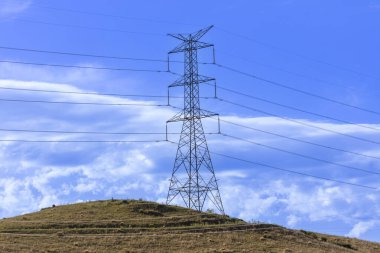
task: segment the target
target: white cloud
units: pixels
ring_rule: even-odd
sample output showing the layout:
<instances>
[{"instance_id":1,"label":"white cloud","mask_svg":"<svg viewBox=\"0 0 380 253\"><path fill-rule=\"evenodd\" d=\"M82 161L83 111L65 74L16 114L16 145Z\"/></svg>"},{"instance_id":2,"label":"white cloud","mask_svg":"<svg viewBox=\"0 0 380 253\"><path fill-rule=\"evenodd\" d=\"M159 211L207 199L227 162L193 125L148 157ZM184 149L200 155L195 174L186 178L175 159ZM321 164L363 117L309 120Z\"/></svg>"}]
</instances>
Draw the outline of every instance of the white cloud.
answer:
<instances>
[{"instance_id":1,"label":"white cloud","mask_svg":"<svg viewBox=\"0 0 380 253\"><path fill-rule=\"evenodd\" d=\"M358 223L354 225L354 226L351 230L347 235L349 237L356 237L358 238L367 232L375 226L379 224L380 224L380 221L375 220L371 220L371 221L358 222Z\"/></svg>"},{"instance_id":2,"label":"white cloud","mask_svg":"<svg viewBox=\"0 0 380 253\"><path fill-rule=\"evenodd\" d=\"M76 192L80 193L97 192L100 190L102 190L103 187L95 181L80 179L80 183L75 186L74 189Z\"/></svg>"},{"instance_id":3,"label":"white cloud","mask_svg":"<svg viewBox=\"0 0 380 253\"><path fill-rule=\"evenodd\" d=\"M0 11L0 17L6 17L13 16L16 14L22 13L23 12L27 10L30 6L32 2L31 0L4 0L1 2Z\"/></svg>"},{"instance_id":4,"label":"white cloud","mask_svg":"<svg viewBox=\"0 0 380 253\"><path fill-rule=\"evenodd\" d=\"M290 226L295 226L302 220L303 222L338 221L349 224L358 219L352 216L362 217L369 209L372 214L376 208L371 201L363 201L360 193L355 191L349 187L343 186L332 186L327 183L316 183L308 185L301 184L299 179L286 179L266 181L265 183L257 181L245 184L238 184L231 182L223 185L223 198L228 213L233 213L246 220L259 220L267 222L268 217L274 217L279 216L284 217L283 222ZM360 202L363 206L357 205Z\"/></svg>"},{"instance_id":5,"label":"white cloud","mask_svg":"<svg viewBox=\"0 0 380 253\"><path fill-rule=\"evenodd\" d=\"M1 202L0 211L0 216L3 217L9 216L18 213L24 213L37 208L35 198L32 192L23 181L18 179L12 178L6 178L4 179L0 179L0 204Z\"/></svg>"},{"instance_id":6,"label":"white cloud","mask_svg":"<svg viewBox=\"0 0 380 253\"><path fill-rule=\"evenodd\" d=\"M100 178L104 179L108 181L115 181L117 178L135 175L140 175L146 172L154 167L154 162L143 153L145 151L143 147L140 147L140 149L134 149L125 151L123 150L116 152L107 152L103 154L96 158L92 166L88 166L83 167L83 173L86 177L93 178Z\"/></svg>"},{"instance_id":7,"label":"white cloud","mask_svg":"<svg viewBox=\"0 0 380 253\"><path fill-rule=\"evenodd\" d=\"M2 177L9 180L4 188L0 210L0 216L7 216L12 209L14 214L21 213L26 210L32 211L44 206L60 203L71 194L97 193L103 189L103 193L109 195L127 193L131 190L142 189L144 185L151 184L152 177L148 174L156 165L152 157L158 156L152 150L160 149L165 152L166 147L159 144L57 144L24 144L9 142L0 144L2 162L0 166ZM18 129L35 129L81 131L130 132L163 132L165 120L175 113L168 108L160 108L140 106L127 107L111 106L98 107L84 106L48 106L41 104L25 104L15 107L11 104L6 104L1 113L4 118L4 127ZM101 103L149 104L155 103L148 101L138 101L122 98L100 95L77 95L62 93L42 93L7 91L1 90L2 97L16 97L33 100L64 101L85 101ZM110 139L114 140L127 139L133 140L137 136L103 135L90 136L83 134L66 135L62 134L47 134L12 132L2 132L2 139L28 139L63 140ZM33 81L6 80L2 79L0 83L1 87L29 89L41 89L74 92L93 92L90 90L84 90L72 85ZM19 195L28 196L24 191L32 195L25 203L33 201L33 205L17 208ZM139 140L164 139L164 136L138 136ZM16 113L9 113L14 110L26 110L33 108L34 113L30 114L26 112ZM11 174L19 178L15 181L10 179ZM151 117L142 117L147 113ZM136 177L140 181L136 185ZM122 179L126 182L121 184ZM65 110L56 111L61 108Z\"/></svg>"},{"instance_id":8,"label":"white cloud","mask_svg":"<svg viewBox=\"0 0 380 253\"><path fill-rule=\"evenodd\" d=\"M88 144L66 145L58 144L44 145L44 149L38 146L26 147L15 143L11 144L0 145L3 150L1 155L5 156L13 147L20 147L19 153L28 152L42 152L38 158L32 156L18 159L19 163L7 165L7 159L3 164L3 168L19 167L24 172L33 168L40 168L26 177L25 185L35 188L40 194L38 207L57 203L67 195L74 192L79 194L90 193L99 193L98 189L105 190L107 197L115 194L126 195L132 191L142 189L146 192L165 195L167 183L157 183L152 180L159 171L155 171L159 165L155 160L166 154L162 151L171 149L160 144L138 145L107 145L97 146L93 151ZM256 187L237 185L224 186L224 194L227 208L230 207L232 213L237 213L240 217L248 219L257 219L265 215L272 210L274 206L281 205L290 213L289 224L296 224L296 216L305 216L312 221L331 219L337 216L338 212L333 205L337 201L350 201L349 195L345 189L334 187L321 187L310 193L306 193L295 184L286 185L281 181L275 181L265 188L270 190L256 192L251 190ZM128 106L124 108L116 107L93 108L85 106L82 108L67 106L64 111L57 114L54 107L45 107L38 116L32 115L28 117L22 114L11 120L6 121L6 128L20 128L19 124L21 117L24 123L22 128L41 129L84 130L117 132L134 131L162 132L162 127L166 119L175 113L167 108L157 108L135 107L131 110ZM224 119L263 129L271 129L288 136L310 136L310 129L273 117L250 118L228 117ZM148 104L153 102L139 102L125 98L116 98L111 96L95 95L90 96L82 95L47 93L27 93L23 96L55 101L90 101L104 103L141 103ZM70 91L79 92L92 90L85 90L73 85L34 81L0 80L0 87L10 87ZM225 150L252 150L252 147L245 146L240 142L231 141L224 138L215 137L210 140L212 147ZM247 179L249 175L248 171L233 167L216 173L224 182L234 179ZM57 134L49 136L37 134L37 138L60 140L73 139L88 139L87 134L68 135ZM239 134L265 142L280 142L276 138L263 135L258 136L243 130ZM22 137L31 139L36 138L36 134L9 133L4 137L18 139ZM80 161L69 166L63 164L68 163L67 159L76 159L89 154L93 155L85 161ZM51 180L68 178L65 184L60 183L57 190L51 185ZM68 153L63 161L54 161L54 156L59 156ZM355 128L349 130L361 133L362 129ZM237 203L231 203L242 196L246 196ZM170 168L165 173L167 178L170 174ZM152 190L155 186L162 190L156 191ZM233 130L226 125L225 130L229 131ZM127 180L125 184L120 184L120 180ZM12 196L17 196L20 192L15 191ZM73 175L80 180L75 182ZM15 203L8 202L10 207ZM103 135L95 138L105 138ZM346 126L332 126L337 128Z\"/></svg>"},{"instance_id":9,"label":"white cloud","mask_svg":"<svg viewBox=\"0 0 380 253\"><path fill-rule=\"evenodd\" d=\"M292 215L288 215L287 218L287 225L291 227L293 227L297 225L297 224L300 220L300 218L295 215L291 214Z\"/></svg>"},{"instance_id":10,"label":"white cloud","mask_svg":"<svg viewBox=\"0 0 380 253\"><path fill-rule=\"evenodd\" d=\"M227 178L225 179L232 178L247 178L248 176L246 172L238 169L234 170L228 170L222 171L218 173L218 178L222 179Z\"/></svg>"}]
</instances>

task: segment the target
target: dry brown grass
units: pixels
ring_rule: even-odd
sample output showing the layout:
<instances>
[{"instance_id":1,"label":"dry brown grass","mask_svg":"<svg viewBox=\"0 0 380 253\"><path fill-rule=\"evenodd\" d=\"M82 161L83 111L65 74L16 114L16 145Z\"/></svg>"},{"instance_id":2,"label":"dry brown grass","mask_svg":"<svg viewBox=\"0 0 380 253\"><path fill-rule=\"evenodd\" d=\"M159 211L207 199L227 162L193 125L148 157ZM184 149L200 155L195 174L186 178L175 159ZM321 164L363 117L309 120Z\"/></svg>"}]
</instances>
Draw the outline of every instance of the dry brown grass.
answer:
<instances>
[{"instance_id":1,"label":"dry brown grass","mask_svg":"<svg viewBox=\"0 0 380 253\"><path fill-rule=\"evenodd\" d=\"M325 235L303 231L296 231L273 225L265 224L248 224L240 220L214 214L202 213L179 207L168 206L150 202L138 201L115 200L91 202L50 208L34 213L0 221L0 252L133 252L263 252L290 253L303 252L307 253L332 252L367 252L373 253L380 252L380 244L346 238Z\"/></svg>"}]
</instances>

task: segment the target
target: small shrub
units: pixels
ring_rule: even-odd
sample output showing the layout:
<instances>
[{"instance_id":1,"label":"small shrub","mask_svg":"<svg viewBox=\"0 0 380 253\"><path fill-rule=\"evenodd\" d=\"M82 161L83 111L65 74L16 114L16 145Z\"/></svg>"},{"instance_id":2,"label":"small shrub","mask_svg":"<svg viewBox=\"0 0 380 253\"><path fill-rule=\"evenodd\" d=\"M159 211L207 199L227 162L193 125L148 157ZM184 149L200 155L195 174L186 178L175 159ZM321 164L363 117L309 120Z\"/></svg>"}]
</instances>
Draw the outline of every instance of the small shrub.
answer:
<instances>
[{"instance_id":1,"label":"small shrub","mask_svg":"<svg viewBox=\"0 0 380 253\"><path fill-rule=\"evenodd\" d=\"M354 250L356 250L356 248L354 248L351 244L343 242L337 242L337 246L338 245L342 247Z\"/></svg>"},{"instance_id":2,"label":"small shrub","mask_svg":"<svg viewBox=\"0 0 380 253\"><path fill-rule=\"evenodd\" d=\"M155 210L149 209L141 209L140 208L139 213L146 215L155 216L163 216L163 214Z\"/></svg>"}]
</instances>

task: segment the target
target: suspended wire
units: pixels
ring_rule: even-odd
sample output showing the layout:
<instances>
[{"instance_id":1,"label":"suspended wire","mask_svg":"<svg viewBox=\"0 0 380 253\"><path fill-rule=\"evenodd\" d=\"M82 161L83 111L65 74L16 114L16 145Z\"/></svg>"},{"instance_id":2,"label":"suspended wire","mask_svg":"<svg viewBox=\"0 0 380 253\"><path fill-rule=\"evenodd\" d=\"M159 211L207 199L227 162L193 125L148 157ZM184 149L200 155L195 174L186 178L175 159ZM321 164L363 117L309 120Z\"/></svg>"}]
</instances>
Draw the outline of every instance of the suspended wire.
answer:
<instances>
[{"instance_id":1,"label":"suspended wire","mask_svg":"<svg viewBox=\"0 0 380 253\"><path fill-rule=\"evenodd\" d=\"M144 72L148 72L165 73L169 73L173 74L173 73L166 70L161 70L143 69L123 68L119 68L99 67L88 66L68 65L58 64L38 63L32 62L16 61L4 60L0 60L0 63L7 63L16 64L31 65L42 66L55 67L70 68L89 69L102 70L119 71L123 71Z\"/></svg>"},{"instance_id":2,"label":"suspended wire","mask_svg":"<svg viewBox=\"0 0 380 253\"><path fill-rule=\"evenodd\" d=\"M261 132L279 137L284 138L295 141L320 147L342 152L360 156L369 158L380 159L379 157L372 156L356 152L350 151L316 143L278 134L268 131L266 131L248 126L221 119L222 122L249 129ZM42 92L67 93L72 94L100 95L120 96L143 97L150 97L167 98L167 96L153 95L142 95L130 94L108 93L103 93L81 92L62 91L48 90L44 90L28 89L18 88L0 87L0 89L13 90L29 91ZM18 100L13 100L12 98L11 102L18 102L53 103L57 102L51 101L40 101ZM136 105L134 104L106 104L102 103L101 105ZM232 102L219 98L218 100L223 102L230 103ZM331 130L318 127L316 128L331 132L332 130ZM305 123L301 124L314 127L316 126ZM246 109L246 106L234 103L234 105L242 106ZM180 108L170 105L169 107L180 109ZM284 119L294 122L293 120L281 117ZM254 109L262 113L268 114L268 113ZM181 97L177 97L171 96L171 98L183 98ZM66 103L65 101L59 101L58 103ZM75 102L67 102L67 103L74 104L72 103L78 104ZM98 103L84 103L87 104L100 104ZM207 97L202 97L205 99L210 99ZM167 106L165 105L156 105L159 106ZM4 102L10 101L6 99ZM151 106L157 106L155 105L148 105ZM300 124L298 121L296 123ZM272 116L274 115L270 114Z\"/></svg>"},{"instance_id":3,"label":"suspended wire","mask_svg":"<svg viewBox=\"0 0 380 253\"><path fill-rule=\"evenodd\" d=\"M110 106L138 106L157 107L168 107L168 105L158 104L154 104L124 103L107 103L87 102L81 102L61 101L51 101L37 100L33 100L13 99L6 99L0 98L0 101L7 102L12 102L31 103L39 103L58 104L64 104L83 105L91 105Z\"/></svg>"},{"instance_id":4,"label":"suspended wire","mask_svg":"<svg viewBox=\"0 0 380 253\"><path fill-rule=\"evenodd\" d=\"M279 50L288 54L294 55L300 58L326 65L363 76L365 76L379 80L377 79L379 78L366 74L344 67L343 67L323 61L307 56L298 53L292 52L286 49L267 43L252 38L245 35L242 35L217 26L214 26L216 29L228 34L248 40L267 47L272 49ZM34 8L35 7L59 11L76 13L90 15L95 15L99 16L115 18L149 22L154 23L162 23L179 25L194 26L201 26L198 24L193 24L181 22L177 22L171 21L146 18L132 17L101 13L96 12L92 12L80 10L61 8L33 3ZM77 28L91 29L124 32L137 34L156 35L163 36L163 34L141 32L102 28L81 26ZM53 25L58 26L62 26L73 27L73 25L58 24L38 21L26 20L20 20L20 21L36 23Z\"/></svg>"},{"instance_id":5,"label":"suspended wire","mask_svg":"<svg viewBox=\"0 0 380 253\"><path fill-rule=\"evenodd\" d=\"M231 159L251 164L264 167L270 168L276 170L287 172L292 174L296 174L302 176L321 180L333 182L337 183L342 184L358 187L374 190L378 190L379 189L374 187L358 184L352 183L344 181L332 179L330 178L317 176L306 173L294 171L292 170L281 168L275 166L269 165L262 163L255 162L248 160L228 155L215 152L209 151L210 154L212 154ZM167 142L178 145L178 142L169 141Z\"/></svg>"},{"instance_id":6,"label":"suspended wire","mask_svg":"<svg viewBox=\"0 0 380 253\"><path fill-rule=\"evenodd\" d=\"M230 104L250 110L274 117L280 118L284 120L292 122L297 124L306 126L317 129L336 134L354 139L369 143L380 145L380 142L375 141L364 138L363 138L348 134L325 128L321 127L298 120L293 119L282 116L272 113L257 109L237 103L227 100L220 98L217 99L223 102Z\"/></svg>"},{"instance_id":7,"label":"suspended wire","mask_svg":"<svg viewBox=\"0 0 380 253\"><path fill-rule=\"evenodd\" d=\"M291 51L274 45L269 43L263 42L253 38L227 30L218 26L215 26L215 28L227 34L242 38L249 41L259 44L268 48L274 49L280 51L281 51L287 54L296 56L299 58L325 65L338 69L344 70L344 71L353 73L357 75L362 76L368 77L372 79L379 80L379 78L369 74L360 72L346 67L338 66L339 65L329 63L325 61L320 60Z\"/></svg>"},{"instance_id":8,"label":"suspended wire","mask_svg":"<svg viewBox=\"0 0 380 253\"><path fill-rule=\"evenodd\" d=\"M375 190L378 190L378 188L370 186L363 185L339 180L332 179L330 178L317 176L301 172L299 172L270 165L262 163L255 162L248 160L239 158L224 154L222 154L214 152L209 152L212 153L212 154L231 159L251 164L264 167L270 168L276 170L282 171L303 176L322 180L329 181L342 184L354 186L364 188Z\"/></svg>"},{"instance_id":9,"label":"suspended wire","mask_svg":"<svg viewBox=\"0 0 380 253\"><path fill-rule=\"evenodd\" d=\"M289 109L321 117L336 121L347 124L349 124L372 130L379 131L380 129L374 127L358 124L348 121L312 112L295 107L290 106L275 102L265 99L250 95L222 87L218 85L219 88L237 94L251 98L257 100L272 104ZM76 92L54 91L40 90L32 89L12 88L4 87L0 87L0 89L16 90L35 91L47 92L64 93L76 94L97 95L110 95L114 96L145 97L151 97L162 98L168 96L158 95L133 95L115 94L113 93L109 94L81 92ZM111 69L114 70L122 70L143 71L151 71L148 70L124 69ZM74 67L89 68L91 67L75 66L64 66L67 67ZM174 98L183 98L181 97L173 97ZM160 72L168 72L166 71L158 71ZM58 66L63 66L62 64ZM58 65L53 65L56 66ZM206 98L208 97L203 97Z\"/></svg>"},{"instance_id":10,"label":"suspended wire","mask_svg":"<svg viewBox=\"0 0 380 253\"><path fill-rule=\"evenodd\" d=\"M67 94L89 95L109 96L122 97L133 97L154 98L167 98L167 95L154 95L134 94L129 94L111 93L107 93L87 92L69 91L65 91L38 89L18 88L0 86L0 89L5 90L25 91L36 92L52 93ZM183 96L170 96L170 98L183 98Z\"/></svg>"},{"instance_id":11,"label":"suspended wire","mask_svg":"<svg viewBox=\"0 0 380 253\"><path fill-rule=\"evenodd\" d=\"M184 61L168 59L145 58L133 57L116 56L106 55L102 55L83 53L79 53L63 51L58 51L44 50L38 49L24 48L12 47L4 46L0 46L0 49L5 50L20 51L36 53L54 54L59 55L76 56L83 57L100 58L104 59L125 60L135 61L152 62L158 62L170 64L171 63L181 63L181 64L185 63ZM209 65L214 63L208 62L198 62L198 64ZM166 72L172 72L167 70Z\"/></svg>"},{"instance_id":12,"label":"suspended wire","mask_svg":"<svg viewBox=\"0 0 380 253\"><path fill-rule=\"evenodd\" d=\"M347 182L323 177L316 176L308 174L285 169L280 168L269 165L254 162L226 155L213 152L210 153L232 159L260 166L268 167L273 169L287 172L317 179L330 181L343 184L371 189L378 189L373 187L357 184ZM347 106L372 113L380 115L380 113L370 110L363 108L358 107L347 104L327 98L294 88L251 75L247 73L241 72L241 74L248 75L256 79L281 86L285 88L294 90L308 95L313 96L332 102ZM0 61L0 62L4 62L22 64L27 64L48 66L63 67L69 67L90 68L112 70L144 71L149 72L167 72L169 71L151 70L121 69L102 68L79 66L58 65L54 64L27 63L23 62ZM136 33L142 34L141 32L134 32L122 30L111 29L72 25L57 24L45 22L25 20L19 20L21 21L60 26L73 27L75 28L90 29L119 32ZM0 140L1 141L11 141L34 142L115 142L119 143L126 142L168 142L165 140L141 141L91 141L87 140L73 141L67 141L61 140L57 141L23 140ZM53 103L74 103L72 102L62 102L44 101L6 100L2 101L22 102ZM240 71L218 64L215 64L219 67L225 68L235 72L239 73ZM103 105L142 105L140 104L100 104ZM151 33L142 33L148 35L158 35L162 36L161 34ZM149 106L168 106L166 105L146 105ZM81 104L96 104L94 103L78 103ZM93 57L103 57L101 56L90 56ZM362 75L365 75L361 73L355 72ZM108 133L111 134L118 134L116 133ZM226 102L226 100L219 100ZM329 64L332 66L337 67L333 65ZM230 137L232 136L224 135ZM324 62L318 61L322 63ZM336 133L338 132L332 131Z\"/></svg>"},{"instance_id":13,"label":"suspended wire","mask_svg":"<svg viewBox=\"0 0 380 253\"><path fill-rule=\"evenodd\" d=\"M167 135L165 134L172 135L179 135L182 133L171 132L165 133L167 132L112 132L92 131L75 131L55 130L42 130L22 129L10 129L0 128L1 133L2 132L17 132L38 133L51 133L72 134L84 134L105 135ZM207 135L214 135L218 133L216 133L204 133Z\"/></svg>"},{"instance_id":14,"label":"suspended wire","mask_svg":"<svg viewBox=\"0 0 380 253\"><path fill-rule=\"evenodd\" d=\"M296 138L283 135L276 133L259 129L249 126L241 124L236 123L231 121L225 120L221 118L220 121L229 124L243 128L248 129L267 134L278 137L298 142L315 146L323 148L337 151L350 154L364 157L369 158L377 159L380 160L380 157L373 156L346 150L317 143Z\"/></svg>"},{"instance_id":15,"label":"suspended wire","mask_svg":"<svg viewBox=\"0 0 380 253\"><path fill-rule=\"evenodd\" d=\"M277 103L271 101L256 97L245 94L239 92L239 94L251 97L251 98L260 100L269 103L295 110L315 115L335 120L342 122L375 130L380 130L375 128L365 126L342 120L337 119L330 117L307 111L297 108ZM105 95L130 96L151 97L165 97L167 96L143 95L133 95L111 94L106 94L78 92L74 92L52 91L40 90L28 89L8 88L4 87L0 87L2 89L24 90L33 91L53 92L66 93L82 94ZM10 100L4 99L1 101L18 102L30 102L53 103L88 104L95 104L93 103L87 103L65 102L41 101L36 101L14 100ZM10 49L21 50L41 52L53 53L64 54L77 55L79 54L71 53L60 52L50 51L45 51L28 49L10 48ZM130 59L143 60L162 61L160 60L151 59L133 58L127 58L119 57L119 59ZM135 104L100 104L103 105L137 105ZM109 56L87 55L82 56L105 57ZM366 155L360 154L353 152L348 151L348 152L369 157ZM230 91L232 90L221 87L220 88ZM7 47L0 47L1 48L8 49ZM165 106L163 105L153 105L156 106ZM222 100L220 101L227 102L226 100ZM376 156L371 158L377 158ZM102 134L107 134L106 132ZM338 151L343 151L342 149ZM100 103L96 103L97 105ZM140 71L142 70L137 70ZM325 147L327 146L322 146Z\"/></svg>"},{"instance_id":16,"label":"suspended wire","mask_svg":"<svg viewBox=\"0 0 380 253\"><path fill-rule=\"evenodd\" d=\"M344 120L329 116L309 111L300 108L287 105L272 101L272 100L262 98L255 96L245 94L244 96L246 96L252 99L257 100L263 102L281 107L308 114L328 119L347 124L353 125L364 128L376 131L380 131L380 129L378 128L360 124ZM216 85L214 84L206 83L206 84L214 87ZM245 93L242 93L238 95L242 95ZM216 86L219 87L221 86Z\"/></svg>"},{"instance_id":17,"label":"suspended wire","mask_svg":"<svg viewBox=\"0 0 380 253\"><path fill-rule=\"evenodd\" d=\"M76 94L87 95L102 95L107 96L130 97L138 97L159 98L167 98L167 95L153 95L131 94L107 93L84 92L64 91L45 90L35 89L18 88L6 87L1 87L0 85L0 89L8 90L27 91L39 92L58 93ZM246 95L251 98L257 100L282 107L293 110L321 117L339 122L353 125L371 130L380 131L380 129L373 127L365 125L358 124L348 121L312 112L295 107L290 106L279 103L266 99L250 95ZM213 99L216 97L200 97L203 99ZM182 98L184 97L178 96L170 96L170 98ZM205 83L211 86L214 86L214 84Z\"/></svg>"},{"instance_id":18,"label":"suspended wire","mask_svg":"<svg viewBox=\"0 0 380 253\"><path fill-rule=\"evenodd\" d=\"M254 78L258 80L298 92L334 103L338 104L363 111L375 114L380 115L380 113L372 110L356 106L315 94L276 82L265 79L242 71L224 65L218 64L213 64L219 67L247 76ZM57 67L91 69L103 70L124 71L153 72L165 72L177 74L167 70L132 69L128 68L115 68L101 67L81 66L65 65L57 64L35 63L28 62L10 61L0 60L0 62L19 64ZM143 58L120 57L85 54L71 53L68 52L50 51L31 49L20 48L4 47L0 47L0 49L18 50L25 51L45 53L59 54L92 57L105 58L134 60L141 61L145 61L168 62L164 60ZM220 89L244 96L270 103L275 104L279 106L285 107L289 109L301 111L305 113L312 114L318 116L335 120L346 123L355 124L350 122L341 120L315 113L310 112L293 107L277 103L267 100L256 97L237 91L220 86L218 86ZM169 61L172 62L177 62L184 63L179 61ZM373 129L367 126L361 126L363 127ZM201 63L204 64L212 64L210 63Z\"/></svg>"},{"instance_id":19,"label":"suspended wire","mask_svg":"<svg viewBox=\"0 0 380 253\"><path fill-rule=\"evenodd\" d=\"M126 60L137 61L158 62L162 62L166 63L169 61L167 60L148 58L126 57L113 56L101 55L89 54L79 53L56 51L43 50L26 48L20 48L12 47L0 46L0 49L5 50L21 51L37 53L56 54L60 55L77 56L84 57L101 58L105 59ZM170 60L170 62L175 63L183 63L183 60L182 62L180 61Z\"/></svg>"},{"instance_id":20,"label":"suspended wire","mask_svg":"<svg viewBox=\"0 0 380 253\"><path fill-rule=\"evenodd\" d=\"M371 141L364 138L358 137L332 130L324 128L303 122L297 120L291 119L274 114L264 111L256 109L230 101L224 99L218 98L219 101L241 107L258 112L268 115L278 117L285 120L310 127L340 135L372 143L379 144L378 142ZM177 109L181 109L171 105L166 105L162 104L158 105L143 104L127 103L104 103L78 102L56 101L27 100L11 99L1 99L0 97L0 101L7 102L14 102L37 103L69 104L99 105L122 106L151 106L164 107L168 106ZM263 132L280 137L290 139L296 141L313 145L334 150L352 154L370 158L380 159L380 158L355 152L331 147L315 143L277 134L267 131L265 131L227 121L225 120L220 120L227 123L242 127L247 128L254 130ZM0 89L5 88L3 89L35 91L51 92L66 93L98 95L130 96L153 97L168 97L166 96L144 95L123 94L109 93L98 93L76 92L68 92L60 91L42 90L26 89L12 88L8 88L0 87Z\"/></svg>"},{"instance_id":21,"label":"suspended wire","mask_svg":"<svg viewBox=\"0 0 380 253\"><path fill-rule=\"evenodd\" d=\"M20 129L7 129L1 128L0 131L5 132L17 132L38 133L52 133L73 134L84 134L105 135L163 135L167 134L165 132L161 133L147 132L109 132L89 131L73 131L53 130L40 130ZM167 133L170 134L181 134L179 133Z\"/></svg>"},{"instance_id":22,"label":"suspended wire","mask_svg":"<svg viewBox=\"0 0 380 253\"><path fill-rule=\"evenodd\" d=\"M240 124L235 123L227 120L221 119L219 120L222 122L252 130L261 132L275 136L299 142L316 146L333 150L351 154L360 156L368 158L380 159L379 157L372 156L364 154L346 150L332 147L320 144L291 137L278 134L268 131L266 131L248 126ZM107 132L91 132L87 131L83 132L63 131L59 131L55 130L54 131L46 130L37 130L15 129L0 129L0 131L19 132L28 132L51 133L59 133L82 134L107 134L112 135L112 134L116 135L139 134L148 134L146 135L152 134L150 135L157 134L167 134L165 133L141 133L121 132L117 132L113 133ZM167 133L170 134L180 134L178 133ZM177 107L174 108L178 109ZM119 95L121 94L116 94Z\"/></svg>"},{"instance_id":23,"label":"suspended wire","mask_svg":"<svg viewBox=\"0 0 380 253\"><path fill-rule=\"evenodd\" d=\"M138 34L152 36L162 36L160 37L166 36L165 34L148 32L132 31L125 30L119 29L106 28L102 27L98 27L86 26L69 24L55 23L43 21L39 21L27 19L18 18L14 18L13 20L27 23L41 24L44 25L55 26L71 28L82 29L89 30L93 30L109 32L127 33L130 34Z\"/></svg>"},{"instance_id":24,"label":"suspended wire","mask_svg":"<svg viewBox=\"0 0 380 253\"><path fill-rule=\"evenodd\" d=\"M311 160L313 160L336 166L342 167L358 171L364 172L369 174L380 175L380 172L375 172L355 167L342 164L311 156L283 149L264 144L252 141L247 139L234 136L227 134L223 133L220 135L233 139L252 144L270 149L300 157Z\"/></svg>"},{"instance_id":25,"label":"suspended wire","mask_svg":"<svg viewBox=\"0 0 380 253\"><path fill-rule=\"evenodd\" d=\"M262 42L244 35L238 34L219 27L215 27L215 28L225 33L239 37L265 46L273 49L280 50L289 54L292 54L304 59L313 61L318 63L327 65L332 67L337 68L360 75L369 77L374 79L379 80L379 78L366 74L344 67L338 66L333 64L296 53L290 51L270 44ZM95 15L109 17L126 19L143 21L157 23L164 23L181 25L194 26L199 26L199 25L180 22L166 21L154 19L141 18L122 16L84 11L46 6L38 4L34 4L36 7L49 9L59 11L71 12L84 14L91 15ZM26 19L16 19L18 21L48 25L68 27L75 28L85 29L106 31L115 32L121 32L125 33L138 34L158 36L166 36L163 34L149 32L129 31L125 30L96 27L83 26L67 24L60 24L42 21L38 21Z\"/></svg>"},{"instance_id":26,"label":"suspended wire","mask_svg":"<svg viewBox=\"0 0 380 253\"><path fill-rule=\"evenodd\" d=\"M342 86L342 84L335 83L330 81L323 80L318 78L303 74L295 72L276 66L275 66L268 64L263 63L256 60L248 59L247 58L225 52L225 51L220 52L220 50L219 49L219 53L242 60L249 63L257 64L257 65L283 72L291 75L300 77L306 79L312 80L317 82L326 84L331 85L338 86Z\"/></svg>"},{"instance_id":27,"label":"suspended wire","mask_svg":"<svg viewBox=\"0 0 380 253\"><path fill-rule=\"evenodd\" d=\"M255 75L244 72L234 68L219 64L214 65L224 69L258 80L268 83L275 86L290 90L296 92L323 100L333 103L352 108L369 113L375 114L379 116L380 112L374 111L374 110L356 106L339 101L306 91L296 88L277 82L266 79ZM218 86L220 89L228 91L237 94L248 97L252 97L250 95L237 91L230 89L224 87Z\"/></svg>"},{"instance_id":28,"label":"suspended wire","mask_svg":"<svg viewBox=\"0 0 380 253\"><path fill-rule=\"evenodd\" d=\"M365 125L359 124L344 120L335 118L336 117L332 117L317 113L312 112L295 107L286 105L280 103L274 102L270 100L252 96L249 96L253 99L254 99L267 103L296 111L297 111L320 117L335 121L339 122L356 126L376 131L380 131L380 129L378 128Z\"/></svg>"},{"instance_id":29,"label":"suspended wire","mask_svg":"<svg viewBox=\"0 0 380 253\"><path fill-rule=\"evenodd\" d=\"M110 96L119 97L132 97L153 98L163 98L167 99L169 95L155 95L135 94L131 94L111 93L107 93L89 92L69 91L50 90L42 89L17 88L0 86L0 89L3 90L25 91L35 92L54 93L65 94L86 95ZM183 99L183 96L174 96L170 95L170 98L177 99ZM216 97L199 97L202 99L213 99Z\"/></svg>"},{"instance_id":30,"label":"suspended wire","mask_svg":"<svg viewBox=\"0 0 380 253\"><path fill-rule=\"evenodd\" d=\"M1 139L0 142L15 142L34 143L153 143L168 142L165 140L31 140L13 139Z\"/></svg>"},{"instance_id":31,"label":"suspended wire","mask_svg":"<svg viewBox=\"0 0 380 253\"><path fill-rule=\"evenodd\" d=\"M146 61L163 62L167 62L167 60L154 59L142 58L120 57L110 56L99 55L83 54L66 52L54 51L50 51L31 49L22 48L6 47L0 46L0 49L24 51L42 53L59 54L66 55L81 56L88 57L107 58L114 59L127 60ZM316 113L290 106L279 103L266 99L260 98L255 96L244 94L250 98L275 105L289 109L305 113L316 116L325 118L343 123L350 124L369 129L379 131L380 129L364 125L357 124L352 122L339 119ZM149 97L166 97L164 96L146 96ZM219 87L228 91L232 91L230 89L226 89L222 87ZM126 96L124 95L111 94L109 95ZM130 96L140 96L138 95L127 95ZM243 95L240 91L238 95ZM170 62L176 62L175 60ZM78 94L83 94L82 92ZM207 64L209 63L204 63Z\"/></svg>"}]
</instances>

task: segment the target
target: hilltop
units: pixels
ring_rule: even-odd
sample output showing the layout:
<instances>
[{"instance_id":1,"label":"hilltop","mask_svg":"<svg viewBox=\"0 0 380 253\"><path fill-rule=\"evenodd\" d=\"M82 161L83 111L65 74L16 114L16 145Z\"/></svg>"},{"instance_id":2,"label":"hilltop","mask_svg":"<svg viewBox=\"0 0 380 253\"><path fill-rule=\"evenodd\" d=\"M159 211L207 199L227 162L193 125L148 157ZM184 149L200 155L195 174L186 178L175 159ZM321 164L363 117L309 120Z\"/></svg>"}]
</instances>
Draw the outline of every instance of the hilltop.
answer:
<instances>
[{"instance_id":1,"label":"hilltop","mask_svg":"<svg viewBox=\"0 0 380 253\"><path fill-rule=\"evenodd\" d=\"M6 219L0 220L0 252L150 252L277 252L281 253L304 252L368 252L372 253L380 252L380 244L353 239L320 234L300 230L290 230L279 226L268 224L251 224L239 219L210 213L202 213L181 207L164 205L152 202L132 200L109 200L50 207L37 212Z\"/></svg>"}]
</instances>

